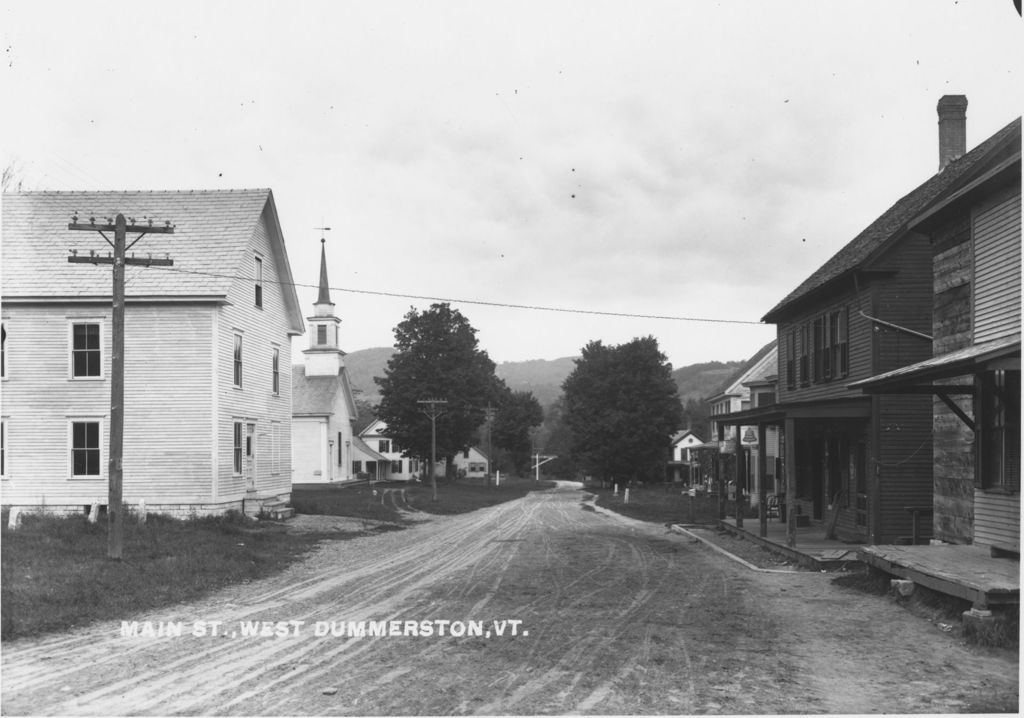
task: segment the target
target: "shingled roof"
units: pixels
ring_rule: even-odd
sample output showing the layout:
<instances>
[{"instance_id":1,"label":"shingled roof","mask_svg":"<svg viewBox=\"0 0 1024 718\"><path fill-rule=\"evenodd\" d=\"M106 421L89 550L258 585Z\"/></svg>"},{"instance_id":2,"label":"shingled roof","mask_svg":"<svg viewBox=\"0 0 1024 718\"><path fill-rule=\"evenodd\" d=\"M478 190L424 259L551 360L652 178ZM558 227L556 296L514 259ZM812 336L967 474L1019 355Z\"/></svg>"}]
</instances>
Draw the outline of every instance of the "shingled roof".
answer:
<instances>
[{"instance_id":1,"label":"shingled roof","mask_svg":"<svg viewBox=\"0 0 1024 718\"><path fill-rule=\"evenodd\" d=\"M344 391L350 414L354 419L357 415L357 408L352 397L352 393L347 371L344 366L337 376L306 376L304 365L292 365L292 415L328 415L333 413L338 391Z\"/></svg>"},{"instance_id":2,"label":"shingled roof","mask_svg":"<svg viewBox=\"0 0 1024 718\"><path fill-rule=\"evenodd\" d=\"M954 161L898 201L820 267L765 315L761 321L776 324L780 315L795 303L844 275L863 267L905 231L907 224L942 193L959 182L985 164L991 153L1015 139L1019 151L1021 127L1021 118L1017 118L971 151Z\"/></svg>"},{"instance_id":3,"label":"shingled roof","mask_svg":"<svg viewBox=\"0 0 1024 718\"><path fill-rule=\"evenodd\" d=\"M129 266L126 270L126 299L222 299L227 296L261 216L265 213L290 329L300 334L304 327L271 190L267 189L198 191L52 192L5 193L2 198L3 259L1 291L5 300L108 299L111 295L110 265L71 264L66 260L72 247L85 255L92 249L105 255L111 250L100 234L67 229L75 214L82 223L94 216L98 224L121 213L141 224L151 218L158 227L169 221L176 227L173 234L149 234L132 251L137 257L170 255L174 261L174 271Z\"/></svg>"}]
</instances>

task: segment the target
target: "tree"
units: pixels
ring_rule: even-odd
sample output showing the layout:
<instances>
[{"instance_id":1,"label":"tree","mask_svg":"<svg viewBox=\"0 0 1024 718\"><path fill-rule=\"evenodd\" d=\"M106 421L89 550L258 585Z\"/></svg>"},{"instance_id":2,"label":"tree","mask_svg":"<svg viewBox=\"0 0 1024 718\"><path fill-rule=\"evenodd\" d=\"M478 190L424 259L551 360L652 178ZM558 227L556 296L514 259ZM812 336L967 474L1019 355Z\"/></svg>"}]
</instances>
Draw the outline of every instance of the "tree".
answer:
<instances>
[{"instance_id":1,"label":"tree","mask_svg":"<svg viewBox=\"0 0 1024 718\"><path fill-rule=\"evenodd\" d=\"M387 424L388 429L405 456L415 457L429 464L431 453L431 420L425 414L421 400L440 399L448 403L438 406L445 411L436 421L436 456L447 460L450 468L455 454L470 448L477 428L485 419L484 407L489 403L497 403L502 385L494 374L495 365L485 351L479 349L475 330L464 316L447 303L437 303L421 313L413 307L395 329L395 352L388 361L385 376L374 378L382 393L376 415ZM433 481L434 466L429 469Z\"/></svg>"},{"instance_id":2,"label":"tree","mask_svg":"<svg viewBox=\"0 0 1024 718\"><path fill-rule=\"evenodd\" d=\"M566 406L566 422L570 433L572 454L581 469L604 480L615 478L654 480L663 479L670 448L670 440L681 424L682 410L671 366L659 349L656 338L648 336L617 346L605 346L599 341L588 343L573 371L563 384Z\"/></svg>"},{"instance_id":3,"label":"tree","mask_svg":"<svg viewBox=\"0 0 1024 718\"><path fill-rule=\"evenodd\" d=\"M576 463L573 458L571 449L572 439L566 418L566 401L563 395L546 409L544 423L541 429L542 439L545 453L557 457L545 466L545 472L568 479L576 479L578 474Z\"/></svg>"},{"instance_id":4,"label":"tree","mask_svg":"<svg viewBox=\"0 0 1024 718\"><path fill-rule=\"evenodd\" d=\"M495 416L492 428L491 439L494 447L508 452L515 472L521 474L528 467L531 448L531 429L540 425L543 420L543 412L539 402L530 391L510 391L506 389Z\"/></svg>"}]
</instances>

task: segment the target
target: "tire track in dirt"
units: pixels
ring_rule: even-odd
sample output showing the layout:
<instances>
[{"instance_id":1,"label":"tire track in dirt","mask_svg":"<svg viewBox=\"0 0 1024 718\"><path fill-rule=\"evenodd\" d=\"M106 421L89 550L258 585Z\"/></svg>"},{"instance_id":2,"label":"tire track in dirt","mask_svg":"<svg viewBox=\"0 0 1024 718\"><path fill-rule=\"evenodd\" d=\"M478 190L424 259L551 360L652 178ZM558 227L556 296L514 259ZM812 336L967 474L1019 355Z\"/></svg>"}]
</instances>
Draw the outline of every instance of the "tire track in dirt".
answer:
<instances>
[{"instance_id":1,"label":"tire track in dirt","mask_svg":"<svg viewBox=\"0 0 1024 718\"><path fill-rule=\"evenodd\" d=\"M309 629L299 637L121 639L115 623L100 624L67 636L3 645L4 714L282 714L297 715L825 713L913 712L925 705L937 712L983 706L988 693L1015 691L1002 662L949 645L920 625L883 600L842 591L820 574L767 575L751 573L704 547L650 525L581 509L579 490L545 491L468 515L436 518L408 530L327 543L283 574L167 611L163 617L184 620L521 620L528 637L314 637ZM977 686L956 686L968 674Z\"/></svg>"},{"instance_id":2,"label":"tire track in dirt","mask_svg":"<svg viewBox=\"0 0 1024 718\"><path fill-rule=\"evenodd\" d=\"M127 642L118 635L119 627L108 623L73 637L41 642L38 646L16 644L4 651L5 706L16 704L18 694L44 688L52 695L53 686L73 685L80 677L92 685L104 673L105 685L53 706L54 712L85 712L90 704L98 704L98 713L119 705L132 706L133 711L145 712L166 704L185 710L209 702L211 693L229 693L248 684L263 685L268 674L265 666L315 664L326 658L352 659L360 653L334 641L330 651L322 651L321 641L289 638L239 642L234 639L206 639L207 646L199 647L200 639L170 638ZM177 614L188 626L194 620L219 620L228 623L244 620L281 620L280 611L287 608L287 620L385 620L398 617L403 603L425 585L431 585L481 560L494 550L481 536L483 526L499 527L497 536L512 535L528 524L533 508L506 504L483 511L471 518L457 517L423 538L388 555L358 558L333 569L321 570L313 577L279 585L230 601L206 601L200 609ZM344 600L313 606L314 599L343 594ZM78 656L74 661L54 662L55 653ZM206 607L222 603L216 612ZM32 710L47 711L37 703ZM131 618L158 620L155 616ZM181 651L183 642L193 644ZM111 663L121 670L109 671ZM138 671L139 666L156 666ZM119 673L120 680L109 681ZM177 652L178 659L167 659Z\"/></svg>"}]
</instances>

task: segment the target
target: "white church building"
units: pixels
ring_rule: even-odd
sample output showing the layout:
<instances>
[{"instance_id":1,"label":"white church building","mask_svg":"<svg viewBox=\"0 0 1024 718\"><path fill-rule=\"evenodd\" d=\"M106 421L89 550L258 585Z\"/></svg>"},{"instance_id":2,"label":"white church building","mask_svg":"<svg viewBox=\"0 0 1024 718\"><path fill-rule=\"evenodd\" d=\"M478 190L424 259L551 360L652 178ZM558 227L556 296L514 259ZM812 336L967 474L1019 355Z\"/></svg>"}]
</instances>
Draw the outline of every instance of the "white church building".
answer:
<instances>
[{"instance_id":1,"label":"white church building","mask_svg":"<svg viewBox=\"0 0 1024 718\"><path fill-rule=\"evenodd\" d=\"M344 361L345 354L339 347L340 320L336 315L330 298L324 241L322 240L318 297L311 317L307 317L309 346L303 353L305 362L292 368L292 484L341 482L352 479L353 425L357 413L349 378Z\"/></svg>"}]
</instances>

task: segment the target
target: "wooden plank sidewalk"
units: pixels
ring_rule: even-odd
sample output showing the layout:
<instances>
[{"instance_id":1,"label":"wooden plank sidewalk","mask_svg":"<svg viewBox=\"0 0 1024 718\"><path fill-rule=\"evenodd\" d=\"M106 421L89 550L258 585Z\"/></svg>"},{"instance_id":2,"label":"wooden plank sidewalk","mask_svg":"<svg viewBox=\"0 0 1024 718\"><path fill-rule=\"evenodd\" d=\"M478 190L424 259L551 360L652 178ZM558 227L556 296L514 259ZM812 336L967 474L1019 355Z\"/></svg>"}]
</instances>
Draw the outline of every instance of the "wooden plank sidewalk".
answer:
<instances>
[{"instance_id":1,"label":"wooden plank sidewalk","mask_svg":"<svg viewBox=\"0 0 1024 718\"><path fill-rule=\"evenodd\" d=\"M973 601L975 608L984 609L991 605L1019 604L1020 580L1020 564L1018 559L992 557L988 548L979 545L907 545L909 546L883 545L861 547L860 554L864 562L890 573L940 592Z\"/></svg>"},{"instance_id":2,"label":"wooden plank sidewalk","mask_svg":"<svg viewBox=\"0 0 1024 718\"><path fill-rule=\"evenodd\" d=\"M760 544L779 554L788 556L805 567L818 569L837 568L843 565L861 561L857 550L863 545L824 538L825 526L821 523L813 523L807 526L798 526L796 530L796 544L794 548L787 547L787 524L774 520L769 520L767 524L767 535L761 538L759 518L745 519L742 529L737 528L735 518L719 519L719 525L727 530L741 534L744 538Z\"/></svg>"}]
</instances>

